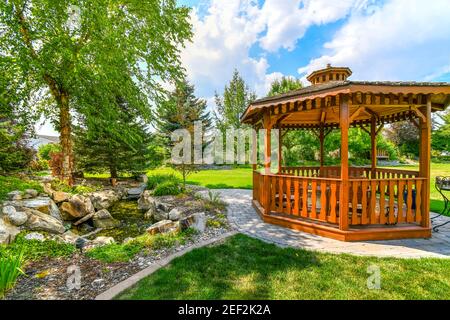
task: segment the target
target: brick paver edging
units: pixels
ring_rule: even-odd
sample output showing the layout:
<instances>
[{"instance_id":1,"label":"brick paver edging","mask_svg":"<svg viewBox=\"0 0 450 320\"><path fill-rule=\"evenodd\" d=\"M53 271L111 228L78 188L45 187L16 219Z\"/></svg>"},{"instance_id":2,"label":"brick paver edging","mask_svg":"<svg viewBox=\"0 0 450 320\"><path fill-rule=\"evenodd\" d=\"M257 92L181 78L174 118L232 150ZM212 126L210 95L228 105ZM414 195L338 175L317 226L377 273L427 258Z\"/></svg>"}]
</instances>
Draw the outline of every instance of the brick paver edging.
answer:
<instances>
[{"instance_id":1,"label":"brick paver edging","mask_svg":"<svg viewBox=\"0 0 450 320\"><path fill-rule=\"evenodd\" d=\"M197 248L203 247L220 241L225 239L238 233L237 231L231 231L216 237L208 240L202 241L189 247L184 249L156 262L121 282L115 285L104 292L98 295L94 300L111 300L120 293L129 288L144 278L150 275L161 268L168 265L172 260L185 254Z\"/></svg>"}]
</instances>

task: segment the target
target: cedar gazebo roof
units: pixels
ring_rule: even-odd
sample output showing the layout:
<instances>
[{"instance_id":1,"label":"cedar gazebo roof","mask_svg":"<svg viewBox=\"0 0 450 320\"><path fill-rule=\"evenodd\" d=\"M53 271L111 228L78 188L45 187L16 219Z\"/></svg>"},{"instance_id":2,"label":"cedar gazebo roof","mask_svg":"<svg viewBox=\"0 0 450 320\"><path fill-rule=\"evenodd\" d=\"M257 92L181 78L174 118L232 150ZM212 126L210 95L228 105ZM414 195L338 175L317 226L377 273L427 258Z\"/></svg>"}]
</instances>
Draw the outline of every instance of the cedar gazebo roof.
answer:
<instances>
[{"instance_id":1,"label":"cedar gazebo roof","mask_svg":"<svg viewBox=\"0 0 450 320\"><path fill-rule=\"evenodd\" d=\"M351 70L347 68L327 66L329 67L312 73L308 78L316 84L280 95L259 99L250 104L242 116L241 121L256 127L261 120L262 111L269 109L272 117L278 117L278 128L296 128L303 129L325 127L339 127L339 111L340 99L343 94L349 96L350 112L351 117L350 126L359 126L369 124L373 115L376 115L378 124L390 123L405 120L419 118L417 108L427 104L427 96L431 94L432 111L441 111L450 105L450 83L440 82L416 82L362 81L334 80L345 78L351 74ZM319 84L317 78L323 80Z\"/></svg>"}]
</instances>

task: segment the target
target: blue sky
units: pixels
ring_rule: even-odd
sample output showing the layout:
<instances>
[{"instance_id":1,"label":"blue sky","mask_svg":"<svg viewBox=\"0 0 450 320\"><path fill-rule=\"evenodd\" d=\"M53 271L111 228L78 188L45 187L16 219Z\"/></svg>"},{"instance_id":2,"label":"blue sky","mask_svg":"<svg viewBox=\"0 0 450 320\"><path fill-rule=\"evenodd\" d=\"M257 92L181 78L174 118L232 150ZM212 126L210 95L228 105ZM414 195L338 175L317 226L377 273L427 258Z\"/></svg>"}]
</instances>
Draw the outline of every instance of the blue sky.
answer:
<instances>
[{"instance_id":1,"label":"blue sky","mask_svg":"<svg viewBox=\"0 0 450 320\"><path fill-rule=\"evenodd\" d=\"M422 0L178 0L178 4L191 7L191 21L194 31L193 41L182 51L181 59L187 71L188 78L196 87L197 95L207 100L210 108L214 108L214 92L222 92L234 69L238 69L250 87L260 97L266 94L272 81L284 75L300 78L308 86L305 75L315 70L325 67L327 63L337 66L347 66L353 70L352 80L380 80L439 81L450 82L450 0ZM37 131L48 134L55 132L47 125Z\"/></svg>"}]
</instances>

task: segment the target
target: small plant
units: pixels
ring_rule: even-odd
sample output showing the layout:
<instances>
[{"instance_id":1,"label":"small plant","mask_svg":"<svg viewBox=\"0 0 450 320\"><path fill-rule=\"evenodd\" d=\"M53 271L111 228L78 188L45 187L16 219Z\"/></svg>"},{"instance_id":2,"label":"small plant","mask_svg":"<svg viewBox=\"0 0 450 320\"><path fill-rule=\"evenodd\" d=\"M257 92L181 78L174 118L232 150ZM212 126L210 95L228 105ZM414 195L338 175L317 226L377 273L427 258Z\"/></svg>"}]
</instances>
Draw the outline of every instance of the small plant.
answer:
<instances>
[{"instance_id":1,"label":"small plant","mask_svg":"<svg viewBox=\"0 0 450 320\"><path fill-rule=\"evenodd\" d=\"M221 200L220 195L218 192L214 192L210 190L208 192L208 197L209 198L204 201L204 206L206 210L211 211L222 211L225 207L225 203Z\"/></svg>"},{"instance_id":2,"label":"small plant","mask_svg":"<svg viewBox=\"0 0 450 320\"><path fill-rule=\"evenodd\" d=\"M7 252L0 253L0 299L4 297L9 290L13 288L19 276L24 273L21 268L24 261L24 253L23 249L19 252L14 254Z\"/></svg>"},{"instance_id":3,"label":"small plant","mask_svg":"<svg viewBox=\"0 0 450 320\"><path fill-rule=\"evenodd\" d=\"M179 182L175 181L166 181L162 183L157 185L153 192L153 195L157 196L172 195L177 195L183 192Z\"/></svg>"},{"instance_id":4,"label":"small plant","mask_svg":"<svg viewBox=\"0 0 450 320\"><path fill-rule=\"evenodd\" d=\"M104 245L105 246L96 247L86 252L86 255L91 258L99 260L107 263L120 262L126 262L130 260L138 253L142 250L142 245L136 242L124 244L116 244L116 243Z\"/></svg>"},{"instance_id":5,"label":"small plant","mask_svg":"<svg viewBox=\"0 0 450 320\"><path fill-rule=\"evenodd\" d=\"M148 176L147 187L147 189L151 190L155 189L158 185L168 181L178 182L179 183L181 182L179 178L174 174L172 173L156 173L158 174L153 174Z\"/></svg>"}]
</instances>

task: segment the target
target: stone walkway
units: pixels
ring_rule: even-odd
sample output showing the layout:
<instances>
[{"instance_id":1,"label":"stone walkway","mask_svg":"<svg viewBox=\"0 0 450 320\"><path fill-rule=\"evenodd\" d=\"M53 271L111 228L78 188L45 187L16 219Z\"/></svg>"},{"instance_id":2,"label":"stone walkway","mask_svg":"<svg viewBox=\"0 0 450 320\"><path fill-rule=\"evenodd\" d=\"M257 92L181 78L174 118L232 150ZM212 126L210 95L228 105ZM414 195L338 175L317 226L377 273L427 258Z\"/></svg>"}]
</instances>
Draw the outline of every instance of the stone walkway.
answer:
<instances>
[{"instance_id":1,"label":"stone walkway","mask_svg":"<svg viewBox=\"0 0 450 320\"><path fill-rule=\"evenodd\" d=\"M443 258L450 258L450 224L439 229L439 232L433 232L432 239L412 239L380 241L350 242L343 242L323 237L289 229L263 222L251 205L252 195L252 190L228 189L214 190L219 192L223 200L228 203L228 218L231 224L235 227L237 231L255 238L282 246L289 246L324 252L337 253L344 253L369 256L405 258L438 257ZM439 217L434 220L433 224L438 224L450 220L448 217ZM437 216L433 212L432 217Z\"/></svg>"}]
</instances>

